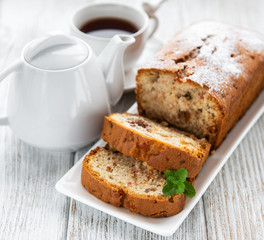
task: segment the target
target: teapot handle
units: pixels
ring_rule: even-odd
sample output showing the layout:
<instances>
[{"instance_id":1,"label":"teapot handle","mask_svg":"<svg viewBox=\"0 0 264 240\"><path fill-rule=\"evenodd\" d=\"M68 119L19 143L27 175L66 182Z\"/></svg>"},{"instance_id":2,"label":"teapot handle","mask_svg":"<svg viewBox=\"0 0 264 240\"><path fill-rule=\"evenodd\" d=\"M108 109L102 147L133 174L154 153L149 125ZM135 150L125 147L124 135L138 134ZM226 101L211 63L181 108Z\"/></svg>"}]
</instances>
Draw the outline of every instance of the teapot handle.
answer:
<instances>
[{"instance_id":1,"label":"teapot handle","mask_svg":"<svg viewBox=\"0 0 264 240\"><path fill-rule=\"evenodd\" d=\"M142 4L144 10L147 14L149 18L154 20L154 25L152 27L148 36L148 39L150 39L156 31L159 25L159 21L155 13L166 0L159 0L156 4L152 4L149 2L143 2L143 6Z\"/></svg>"},{"instance_id":2,"label":"teapot handle","mask_svg":"<svg viewBox=\"0 0 264 240\"><path fill-rule=\"evenodd\" d=\"M4 70L0 73L0 83L9 75L14 72L15 72L19 69L21 65L21 61L19 60L16 61L10 65ZM0 120L0 125L8 125L8 117L1 117Z\"/></svg>"}]
</instances>

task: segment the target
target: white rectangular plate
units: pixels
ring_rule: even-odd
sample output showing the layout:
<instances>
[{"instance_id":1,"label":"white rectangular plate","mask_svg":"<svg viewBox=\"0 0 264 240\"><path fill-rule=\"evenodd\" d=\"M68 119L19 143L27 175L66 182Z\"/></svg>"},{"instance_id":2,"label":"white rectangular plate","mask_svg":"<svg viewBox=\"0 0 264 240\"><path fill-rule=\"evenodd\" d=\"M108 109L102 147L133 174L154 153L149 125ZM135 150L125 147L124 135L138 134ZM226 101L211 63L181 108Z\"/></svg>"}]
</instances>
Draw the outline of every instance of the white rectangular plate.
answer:
<instances>
[{"instance_id":1,"label":"white rectangular plate","mask_svg":"<svg viewBox=\"0 0 264 240\"><path fill-rule=\"evenodd\" d=\"M132 213L128 210L124 208L119 208L103 202L99 200L89 193L81 184L81 180L80 180L83 157L57 182L56 189L60 192L87 205L109 214L146 230L165 236L171 236L178 228L202 196L208 187L232 153L253 125L264 112L264 90L256 101L228 135L220 147L217 149L215 154L209 157L206 163L203 167L195 183L196 195L193 199L187 199L186 204L182 212L174 216L155 219L156 218L145 217L135 213ZM135 103L127 112L134 113L138 111ZM105 142L99 140L91 149L95 148L97 146L104 146Z\"/></svg>"}]
</instances>

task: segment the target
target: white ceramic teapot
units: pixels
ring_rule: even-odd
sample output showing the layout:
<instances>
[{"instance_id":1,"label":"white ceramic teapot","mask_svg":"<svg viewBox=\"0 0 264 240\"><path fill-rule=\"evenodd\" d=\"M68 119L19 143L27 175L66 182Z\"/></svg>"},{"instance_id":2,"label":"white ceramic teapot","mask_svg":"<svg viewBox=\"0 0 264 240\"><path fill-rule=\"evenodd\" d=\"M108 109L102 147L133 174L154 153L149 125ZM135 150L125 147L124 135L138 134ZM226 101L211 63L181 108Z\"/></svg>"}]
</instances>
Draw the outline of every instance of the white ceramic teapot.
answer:
<instances>
[{"instance_id":1,"label":"white ceramic teapot","mask_svg":"<svg viewBox=\"0 0 264 240\"><path fill-rule=\"evenodd\" d=\"M126 48L134 42L134 38L130 36L115 36L106 47L99 57L95 57L92 50L89 45L80 39L62 34L57 34L34 40L25 46L22 52L21 58L6 69L0 75L0 82L13 72L14 76L11 80L7 109L7 117L0 118L0 125L9 125L15 135L23 141L32 145L49 150L64 151L74 151L86 145L94 140L99 136L103 122L104 116L110 113L110 105L114 105L120 98L123 92L124 81L123 62L123 54Z\"/></svg>"}]
</instances>

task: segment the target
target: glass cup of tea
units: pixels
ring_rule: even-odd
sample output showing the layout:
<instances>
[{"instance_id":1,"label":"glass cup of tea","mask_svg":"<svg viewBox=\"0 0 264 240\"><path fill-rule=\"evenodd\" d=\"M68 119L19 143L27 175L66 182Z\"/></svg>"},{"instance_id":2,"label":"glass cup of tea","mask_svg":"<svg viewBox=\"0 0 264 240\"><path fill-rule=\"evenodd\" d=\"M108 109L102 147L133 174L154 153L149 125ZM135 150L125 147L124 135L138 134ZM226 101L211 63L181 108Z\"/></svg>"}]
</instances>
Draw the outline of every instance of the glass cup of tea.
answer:
<instances>
[{"instance_id":1,"label":"glass cup of tea","mask_svg":"<svg viewBox=\"0 0 264 240\"><path fill-rule=\"evenodd\" d=\"M95 54L99 55L115 34L124 35L132 35L135 39L134 43L126 49L124 56L124 66L125 70L131 69L139 57L142 52L146 42L153 34L156 30L158 25L158 20L154 14L148 16L145 11L125 3L109 2L103 2L99 3L92 3L82 7L75 11L71 18L70 27L71 34L87 42L92 48ZM150 19L153 19L153 24L150 24Z\"/></svg>"}]
</instances>

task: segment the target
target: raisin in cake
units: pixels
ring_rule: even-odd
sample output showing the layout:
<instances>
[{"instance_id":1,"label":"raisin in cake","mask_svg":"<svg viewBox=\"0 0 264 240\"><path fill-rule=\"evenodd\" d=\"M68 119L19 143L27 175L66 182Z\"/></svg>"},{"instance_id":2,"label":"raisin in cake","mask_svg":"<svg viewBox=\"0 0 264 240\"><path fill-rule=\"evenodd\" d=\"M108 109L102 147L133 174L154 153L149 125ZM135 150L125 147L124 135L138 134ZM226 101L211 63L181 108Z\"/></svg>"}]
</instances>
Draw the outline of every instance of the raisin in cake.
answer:
<instances>
[{"instance_id":1,"label":"raisin in cake","mask_svg":"<svg viewBox=\"0 0 264 240\"><path fill-rule=\"evenodd\" d=\"M227 24L209 21L194 24L178 33L173 40L169 43L147 64L138 70L136 93L139 113L156 120L165 121L179 128L194 134L199 138L206 137L214 148L220 145L227 133L236 123L256 98L263 88L264 84L264 38L260 34Z\"/></svg>"},{"instance_id":2,"label":"raisin in cake","mask_svg":"<svg viewBox=\"0 0 264 240\"><path fill-rule=\"evenodd\" d=\"M210 148L210 144L204 139L199 140L192 135L184 133L178 130L164 126L141 116L135 114L123 113L124 114L116 113L105 118L103 128L101 134L102 139L106 141L111 147L128 156L132 156L142 161L146 161L150 167L163 171L168 169L177 170L184 167L188 172L188 177L191 178L196 177L200 171L208 156Z\"/></svg>"},{"instance_id":3,"label":"raisin in cake","mask_svg":"<svg viewBox=\"0 0 264 240\"><path fill-rule=\"evenodd\" d=\"M180 212L184 208L186 198L184 194L175 194L170 197L163 197L162 189L166 184L166 183L163 173L157 170L149 170L144 161L138 161L132 157L127 157L120 153L111 151L104 148L97 147L96 149L91 151L85 158L83 162L81 180L82 184L89 192L102 201L109 203L117 207L123 206L133 212L152 217L164 217L174 215ZM190 182L194 182L193 178Z\"/></svg>"}]
</instances>

